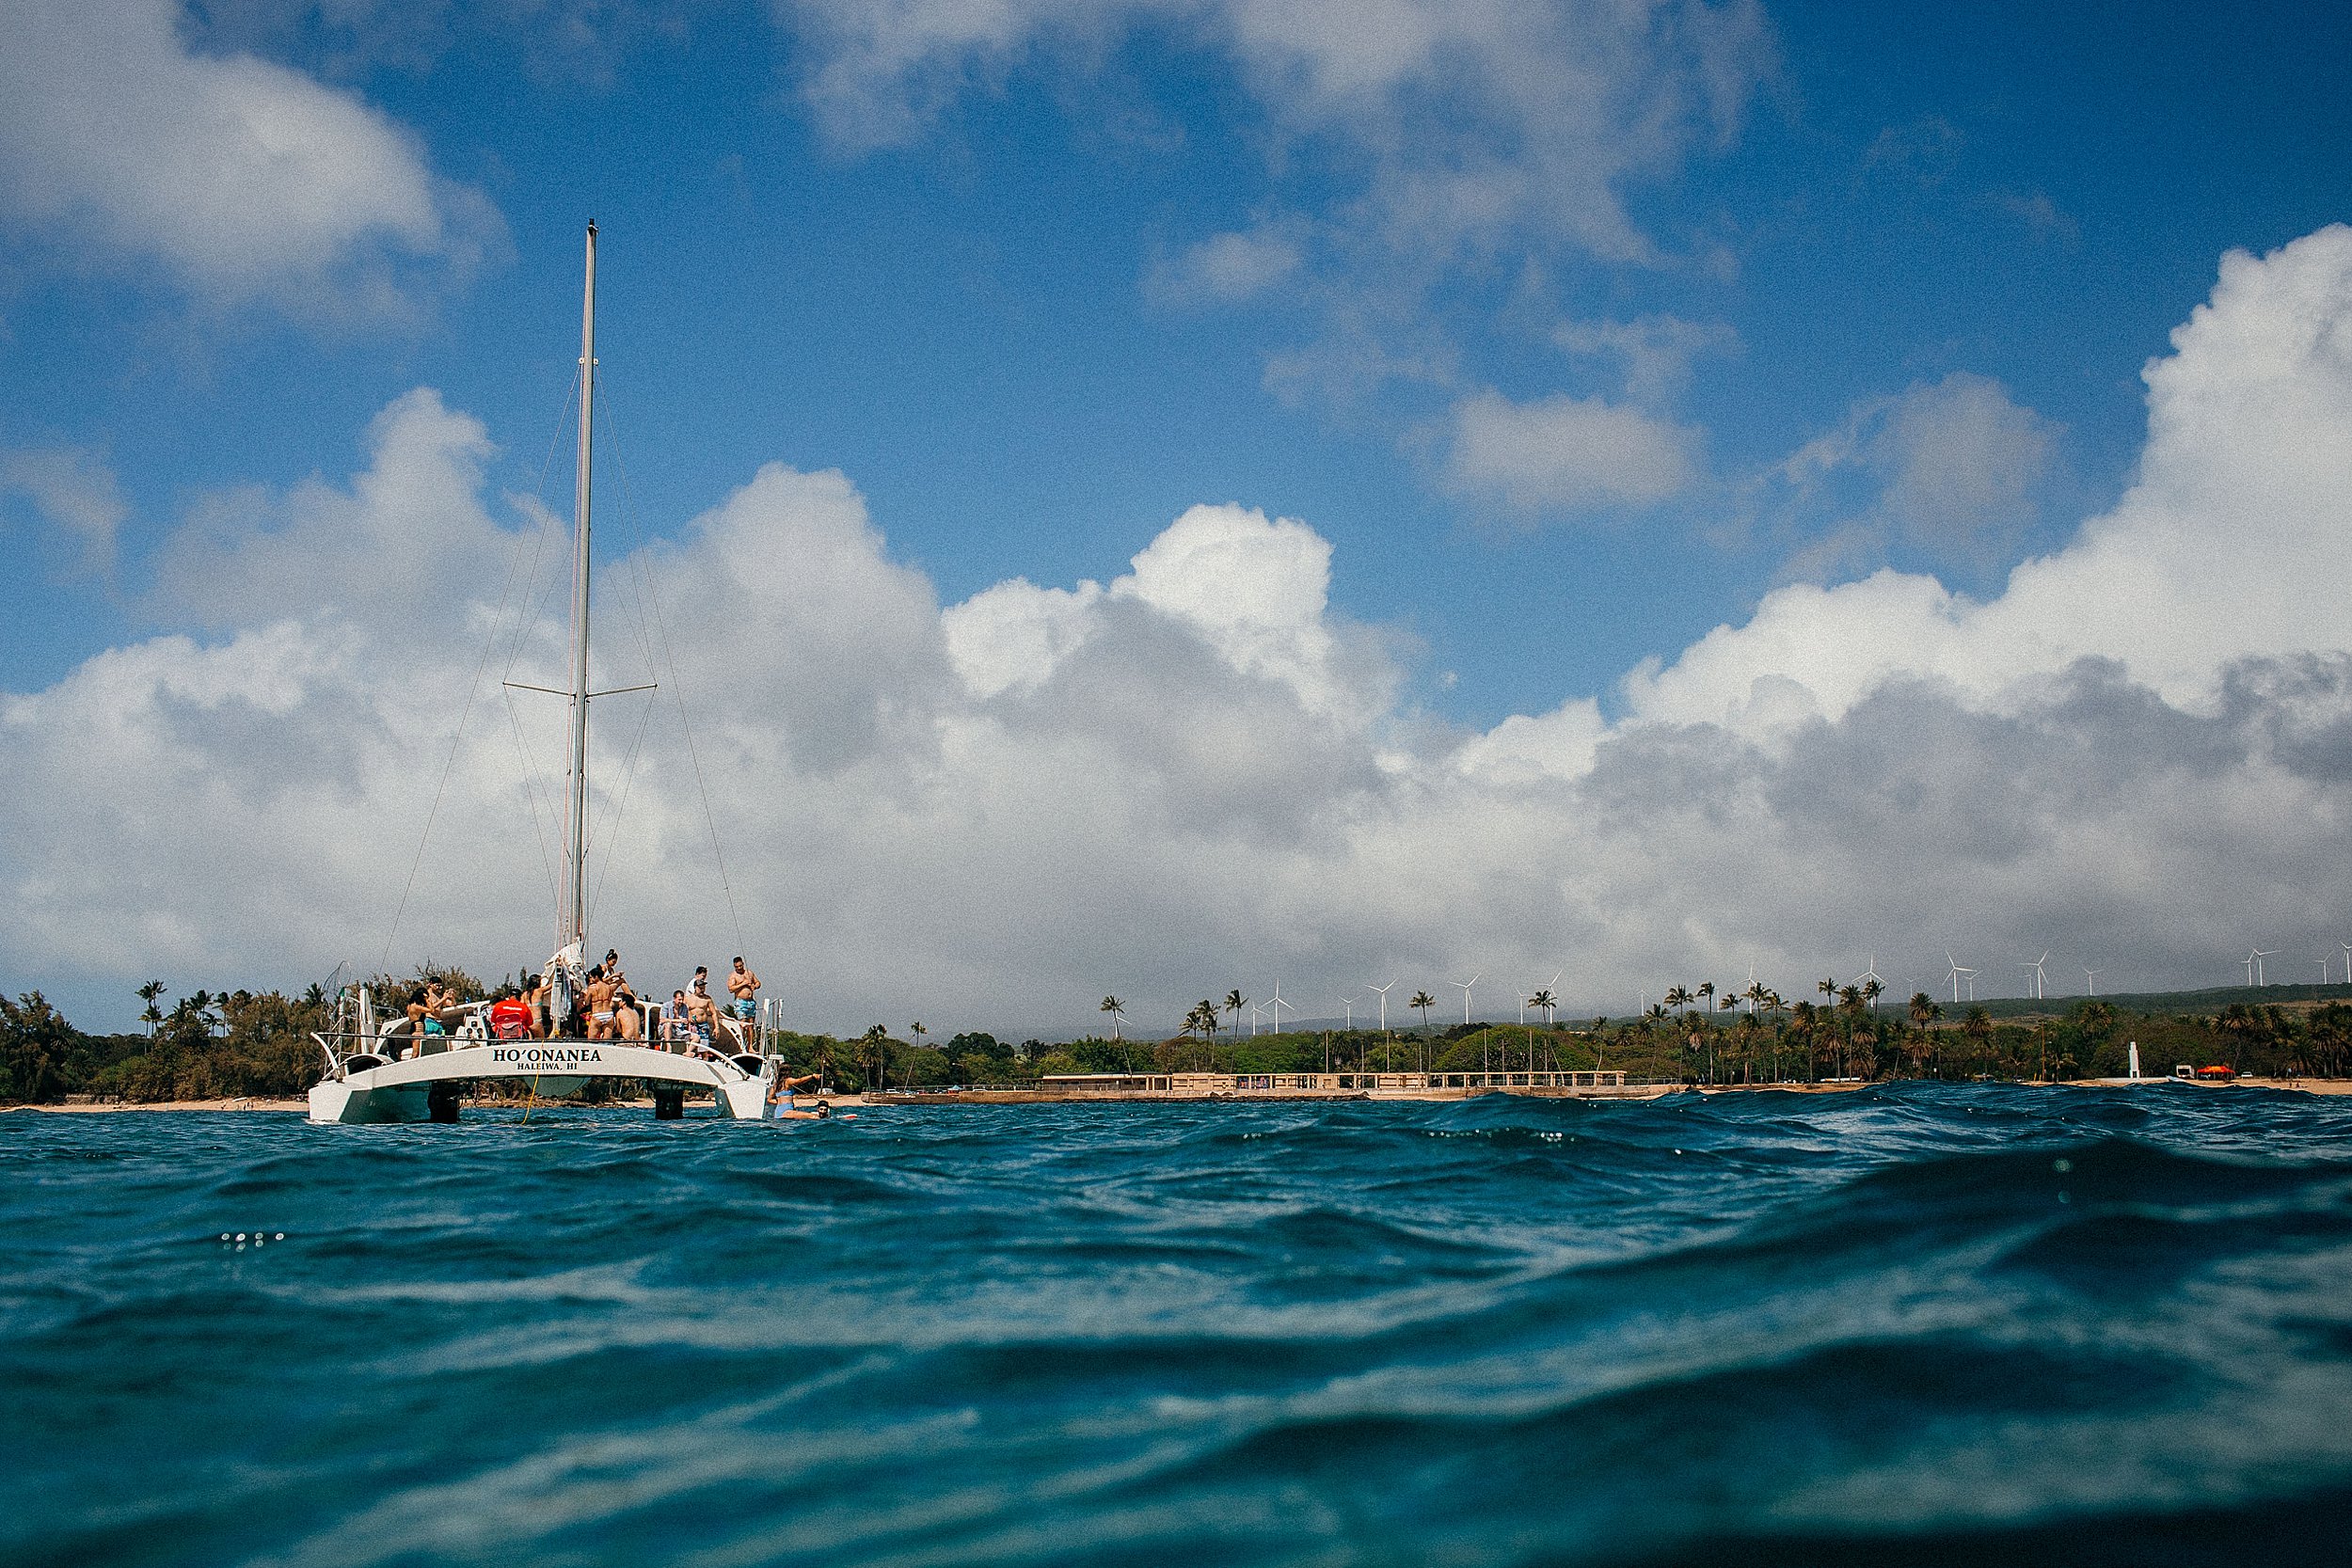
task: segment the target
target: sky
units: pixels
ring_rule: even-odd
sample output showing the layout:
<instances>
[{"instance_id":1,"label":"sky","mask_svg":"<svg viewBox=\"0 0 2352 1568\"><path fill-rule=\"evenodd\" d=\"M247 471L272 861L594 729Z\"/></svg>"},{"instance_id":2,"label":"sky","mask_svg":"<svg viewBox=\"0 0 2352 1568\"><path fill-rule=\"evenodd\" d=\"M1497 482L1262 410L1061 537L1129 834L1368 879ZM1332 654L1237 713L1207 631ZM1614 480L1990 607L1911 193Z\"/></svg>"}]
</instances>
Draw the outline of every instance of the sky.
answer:
<instances>
[{"instance_id":1,"label":"sky","mask_svg":"<svg viewBox=\"0 0 2352 1568\"><path fill-rule=\"evenodd\" d=\"M2352 43L2342 7L2108 8L1270 0L25 1L0 13L0 989L43 990L88 1028L128 1025L135 986L282 988L432 958L512 974L548 946L562 716L502 679L559 686L583 227L599 224L598 684L663 687L596 705L594 933L651 981L744 952L805 1026L1072 1031L1113 992L1146 1034L1232 988L1334 1018L1389 980L1501 1016L1547 979L1577 1011L1627 1011L1672 985L1881 975L1891 990L2019 995L2043 951L2050 994L2233 983L2258 945L2270 979L2352 978L2352 112L2328 68Z\"/></svg>"}]
</instances>

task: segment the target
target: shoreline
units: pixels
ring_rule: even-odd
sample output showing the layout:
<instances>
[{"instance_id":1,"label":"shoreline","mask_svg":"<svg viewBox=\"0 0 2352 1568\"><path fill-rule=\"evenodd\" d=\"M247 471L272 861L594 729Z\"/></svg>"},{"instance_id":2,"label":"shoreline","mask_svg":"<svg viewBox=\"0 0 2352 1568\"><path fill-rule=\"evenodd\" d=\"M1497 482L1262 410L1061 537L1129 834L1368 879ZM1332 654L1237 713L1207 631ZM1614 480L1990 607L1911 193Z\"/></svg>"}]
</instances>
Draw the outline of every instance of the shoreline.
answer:
<instances>
[{"instance_id":1,"label":"shoreline","mask_svg":"<svg viewBox=\"0 0 2352 1568\"><path fill-rule=\"evenodd\" d=\"M1470 1090L1389 1089L1343 1093L1247 1091L1220 1094L1124 1093L1117 1091L1027 1091L924 1092L882 1091L869 1101L862 1093L836 1093L830 1098L838 1106L903 1105L1319 1102L1446 1102L1492 1094L1532 1099L1646 1101L1676 1093L1731 1094L1775 1090L1786 1093L1840 1094L1879 1085L1804 1083L1697 1085L1629 1085L1613 1091L1534 1091L1500 1088ZM14 1105L0 1110L60 1115L177 1112L251 1112L307 1115L308 1101L299 1098L235 1097L213 1100L144 1102L121 1101ZM2133 1088L2181 1084L2199 1089L2257 1088L2326 1097L2352 1095L2352 1079L2243 1077L2223 1085L2152 1077L2139 1080L2018 1081L2008 1086L2023 1088ZM649 1110L652 1101L604 1101L605 1105ZM564 1101L542 1101L541 1109L568 1108ZM485 1107L519 1102L467 1101ZM1886 1085L1933 1080L1886 1080Z\"/></svg>"}]
</instances>

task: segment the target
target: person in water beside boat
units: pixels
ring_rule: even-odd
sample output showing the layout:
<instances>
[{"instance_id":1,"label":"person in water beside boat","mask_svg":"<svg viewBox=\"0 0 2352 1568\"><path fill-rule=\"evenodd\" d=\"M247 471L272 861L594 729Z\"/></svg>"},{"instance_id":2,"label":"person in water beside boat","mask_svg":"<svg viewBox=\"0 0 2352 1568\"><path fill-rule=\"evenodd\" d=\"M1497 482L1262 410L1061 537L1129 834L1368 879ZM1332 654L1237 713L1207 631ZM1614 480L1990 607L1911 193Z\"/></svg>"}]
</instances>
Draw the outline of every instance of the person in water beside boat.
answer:
<instances>
[{"instance_id":1,"label":"person in water beside boat","mask_svg":"<svg viewBox=\"0 0 2352 1568\"><path fill-rule=\"evenodd\" d=\"M769 1119L825 1119L832 1115L830 1103L819 1100L815 1109L799 1109L795 1101L795 1090L819 1082L818 1074L813 1073L798 1076L785 1076L780 1073L770 1088L766 1098Z\"/></svg>"}]
</instances>

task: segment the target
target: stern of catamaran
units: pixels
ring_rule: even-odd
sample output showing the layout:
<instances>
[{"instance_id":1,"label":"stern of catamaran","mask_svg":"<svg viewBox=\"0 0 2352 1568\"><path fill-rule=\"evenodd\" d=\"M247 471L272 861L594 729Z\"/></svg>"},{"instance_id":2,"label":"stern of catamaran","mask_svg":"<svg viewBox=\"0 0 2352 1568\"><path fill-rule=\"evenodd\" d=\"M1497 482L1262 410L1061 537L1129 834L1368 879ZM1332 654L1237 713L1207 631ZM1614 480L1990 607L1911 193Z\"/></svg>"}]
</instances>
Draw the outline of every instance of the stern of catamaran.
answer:
<instances>
[{"instance_id":1,"label":"stern of catamaran","mask_svg":"<svg viewBox=\"0 0 2352 1568\"><path fill-rule=\"evenodd\" d=\"M689 1090L708 1090L721 1118L756 1120L765 1117L768 1085L783 1063L747 1051L731 1055L689 1041L645 1041L494 1038L486 1022L487 1003L467 1004L454 1033L412 1037L379 1026L366 987L339 998L334 1029L313 1035L326 1057L326 1073L309 1094L310 1119L315 1123L456 1121L462 1085L497 1079L523 1084L536 1099L562 1099L596 1080L642 1082L651 1087L658 1119L679 1117Z\"/></svg>"}]
</instances>

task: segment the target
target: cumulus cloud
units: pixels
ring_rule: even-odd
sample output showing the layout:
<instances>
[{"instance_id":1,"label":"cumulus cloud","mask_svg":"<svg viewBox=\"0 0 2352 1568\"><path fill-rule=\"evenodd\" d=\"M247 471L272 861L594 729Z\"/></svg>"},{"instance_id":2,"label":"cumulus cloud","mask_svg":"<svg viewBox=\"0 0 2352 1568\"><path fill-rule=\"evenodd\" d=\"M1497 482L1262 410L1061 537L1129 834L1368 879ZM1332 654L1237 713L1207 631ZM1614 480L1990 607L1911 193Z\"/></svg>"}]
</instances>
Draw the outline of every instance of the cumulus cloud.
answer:
<instances>
[{"instance_id":1,"label":"cumulus cloud","mask_svg":"<svg viewBox=\"0 0 2352 1568\"><path fill-rule=\"evenodd\" d=\"M1582 511L1654 505L1687 490L1698 478L1699 432L1626 404L1561 393L1519 404L1487 390L1455 404L1446 473L1455 487L1497 496L1517 509Z\"/></svg>"},{"instance_id":2,"label":"cumulus cloud","mask_svg":"<svg viewBox=\"0 0 2352 1568\"><path fill-rule=\"evenodd\" d=\"M2065 549L2020 563L1999 595L1979 602L1927 577L1886 571L1830 589L1798 584L1769 594L1746 626L1719 627L1662 671L1636 673L1627 690L1638 712L1678 721L1732 722L1750 709L1758 683L1793 679L1818 712L1836 719L1882 684L1904 676L1940 679L1973 702L1996 703L2006 690L2084 657L2108 658L2175 704L2208 702L2230 660L2345 647L2350 629L2328 573L2308 569L2316 552L2352 522L2352 231L2334 225L2262 258L2236 251L2224 258L2214 296L2171 335L2173 353L2146 366L2150 431L2137 480L2111 512L2088 521ZM1993 434L1993 450L2032 449L2037 435L1988 394L1963 388L1961 401L1993 412L1959 423ZM1967 500L2012 494L2009 478L1985 484L1931 463ZM1941 498L1926 495L1920 515L1934 521Z\"/></svg>"},{"instance_id":3,"label":"cumulus cloud","mask_svg":"<svg viewBox=\"0 0 2352 1568\"><path fill-rule=\"evenodd\" d=\"M1872 952L1898 987L1931 981L1947 945L1985 965L2055 946L2119 987L2224 978L2245 942L2331 942L2352 858L2352 634L2313 553L2344 536L2352 438L2352 230L2328 230L2265 258L2229 257L2214 294L2147 372L2151 430L2140 480L2119 505L1982 603L1894 572L1833 588L1797 586L1632 682L1613 721L1586 696L1470 733L1411 709L1394 654L1328 604L1331 545L1306 524L1228 504L1192 508L1104 584L1003 583L952 606L892 553L844 476L764 467L675 539L609 564L600 587L599 682L660 678L667 692L597 707L595 928L651 978L734 950L753 954L800 1021L842 1029L919 1016L1002 1029L1089 1024L1092 1001L1117 989L1147 1029L1204 993L1282 979L1294 994L1486 969L1485 1004L1565 967L1565 997L1623 1009L1642 988L1758 971L1787 985ZM99 655L48 689L0 699L0 966L20 984L297 983L344 958L374 962L451 743L456 759L393 961L434 954L494 972L538 959L550 925L546 800L562 705L465 696L485 645L501 652L485 677L555 682L561 628L516 637L499 605L534 600L539 519L502 516L482 494L480 426L421 392L388 409L352 482L247 499L203 520L179 545L199 627ZM315 594L240 586L277 551L300 553Z\"/></svg>"},{"instance_id":4,"label":"cumulus cloud","mask_svg":"<svg viewBox=\"0 0 2352 1568\"><path fill-rule=\"evenodd\" d=\"M308 304L386 309L401 298L401 265L466 265L498 234L497 219L480 196L436 180L412 136L381 112L295 71L246 55L195 55L178 36L179 7L170 0L30 0L0 10L0 198L23 218L168 265L184 283L210 296L233 300L292 293Z\"/></svg>"}]
</instances>

